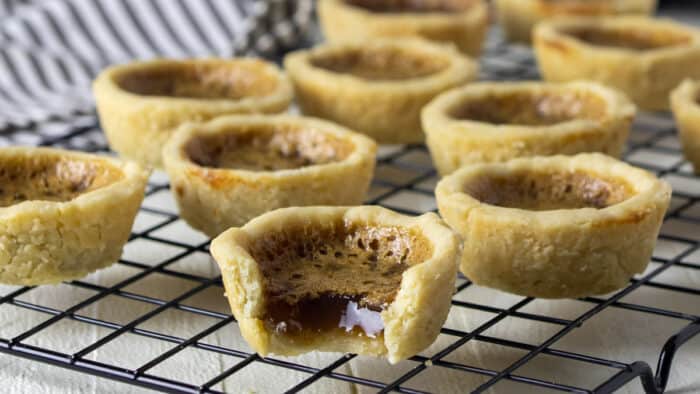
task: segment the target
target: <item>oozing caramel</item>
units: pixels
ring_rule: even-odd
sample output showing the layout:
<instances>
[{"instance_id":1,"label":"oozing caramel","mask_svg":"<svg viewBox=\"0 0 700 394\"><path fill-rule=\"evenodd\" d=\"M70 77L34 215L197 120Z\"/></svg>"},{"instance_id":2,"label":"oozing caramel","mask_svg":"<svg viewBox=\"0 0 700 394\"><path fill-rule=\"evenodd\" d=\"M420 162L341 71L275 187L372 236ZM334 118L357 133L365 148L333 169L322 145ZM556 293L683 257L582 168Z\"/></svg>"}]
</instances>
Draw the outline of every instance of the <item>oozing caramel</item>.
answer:
<instances>
[{"instance_id":1,"label":"oozing caramel","mask_svg":"<svg viewBox=\"0 0 700 394\"><path fill-rule=\"evenodd\" d=\"M626 28L622 27L614 29L612 28L593 27L589 28L578 28L566 30L565 33L590 44L601 46L612 47L642 51L674 46L687 45L691 40L690 36L682 33L671 31L667 29L639 28Z\"/></svg>"},{"instance_id":2,"label":"oozing caramel","mask_svg":"<svg viewBox=\"0 0 700 394\"><path fill-rule=\"evenodd\" d=\"M26 201L36 200L61 202L68 201L84 193L103 187L120 179L123 175L119 170L106 164L100 165L88 161L38 156L33 158L25 157L8 160L0 164L0 207L6 207Z\"/></svg>"},{"instance_id":3,"label":"oozing caramel","mask_svg":"<svg viewBox=\"0 0 700 394\"><path fill-rule=\"evenodd\" d=\"M347 74L369 80L399 80L425 77L440 72L448 66L448 60L431 55L420 54L397 48L385 47L369 47L344 50L333 53L325 53L321 55L316 55L311 58L311 63L316 67L322 68L336 73Z\"/></svg>"},{"instance_id":4,"label":"oozing caramel","mask_svg":"<svg viewBox=\"0 0 700 394\"><path fill-rule=\"evenodd\" d=\"M280 334L292 336L299 340L327 330L341 330L341 321L350 302L355 302L359 308L380 312L392 303L400 286L403 272L412 265L423 261L432 253L431 246L425 238L405 229L394 227L373 227L359 226L342 223L329 224L322 229L300 228L267 234L255 242L250 249L251 255L258 263L264 277L264 287L266 302L265 323L270 330ZM366 335L363 331L356 327L347 335Z\"/></svg>"},{"instance_id":5,"label":"oozing caramel","mask_svg":"<svg viewBox=\"0 0 700 394\"><path fill-rule=\"evenodd\" d=\"M429 12L450 13L464 12L473 6L474 0L345 0L348 4L375 12L388 13L425 13Z\"/></svg>"},{"instance_id":6,"label":"oozing caramel","mask_svg":"<svg viewBox=\"0 0 700 394\"><path fill-rule=\"evenodd\" d=\"M234 134L223 134L195 137L186 146L186 151L191 160L198 165L215 168L239 169L254 171L269 171L302 168L311 165L324 164L343 160L352 152L353 148L352 144L316 130L302 130L291 128L253 127L248 130Z\"/></svg>"},{"instance_id":7,"label":"oozing caramel","mask_svg":"<svg viewBox=\"0 0 700 394\"><path fill-rule=\"evenodd\" d=\"M601 98L592 95L575 92L555 92L538 94L536 93L494 93L486 97L466 102L449 110L449 115L455 119L476 121L500 125L507 125L547 126L580 118L599 119L605 115L605 104Z\"/></svg>"},{"instance_id":8,"label":"oozing caramel","mask_svg":"<svg viewBox=\"0 0 700 394\"><path fill-rule=\"evenodd\" d=\"M183 98L208 99L240 99L246 97L256 97L268 95L273 92L277 84L275 77L262 72L258 63L243 63L232 65L210 64L206 63L196 64L177 63L129 71L118 78L117 83L123 89L132 93L147 96L159 96Z\"/></svg>"},{"instance_id":9,"label":"oozing caramel","mask_svg":"<svg viewBox=\"0 0 700 394\"><path fill-rule=\"evenodd\" d=\"M538 211L562 209L594 208L601 209L622 202L631 196L632 192L630 187L625 183L604 178L581 172L550 172L533 174L525 173L506 176L484 176L473 181L465 186L465 192L484 203L504 207Z\"/></svg>"}]
</instances>

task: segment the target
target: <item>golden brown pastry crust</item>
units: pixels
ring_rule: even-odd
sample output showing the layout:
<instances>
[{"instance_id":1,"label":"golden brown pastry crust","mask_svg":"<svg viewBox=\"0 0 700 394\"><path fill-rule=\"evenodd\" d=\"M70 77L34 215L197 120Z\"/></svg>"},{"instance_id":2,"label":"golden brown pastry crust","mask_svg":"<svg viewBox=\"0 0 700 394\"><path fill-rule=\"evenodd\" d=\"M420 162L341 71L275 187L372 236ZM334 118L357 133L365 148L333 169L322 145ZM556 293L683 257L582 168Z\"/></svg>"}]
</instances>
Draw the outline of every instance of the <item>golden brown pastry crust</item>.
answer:
<instances>
[{"instance_id":1,"label":"golden brown pastry crust","mask_svg":"<svg viewBox=\"0 0 700 394\"><path fill-rule=\"evenodd\" d=\"M536 27L533 37L535 50L540 69L546 81L563 82L582 79L597 81L626 93L643 110L668 110L670 92L686 78L700 78L700 30L668 20L628 16L624 17L593 19L586 18L543 22Z\"/></svg>"},{"instance_id":2,"label":"golden brown pastry crust","mask_svg":"<svg viewBox=\"0 0 700 394\"><path fill-rule=\"evenodd\" d=\"M700 81L686 80L677 88L673 92L671 96L671 105L677 123L684 154L687 160L693 165L695 173L700 175Z\"/></svg>"},{"instance_id":3,"label":"golden brown pastry crust","mask_svg":"<svg viewBox=\"0 0 700 394\"><path fill-rule=\"evenodd\" d=\"M478 65L452 48L421 40L401 39L324 45L310 50L294 52L285 58L285 66L294 85L299 106L304 114L332 120L371 137L380 143L421 143L425 139L420 124L420 109L441 92L477 78ZM401 74L406 78L396 78L396 74ZM353 68L349 64L361 64ZM416 77L410 74L419 71Z\"/></svg>"},{"instance_id":4,"label":"golden brown pastry crust","mask_svg":"<svg viewBox=\"0 0 700 394\"><path fill-rule=\"evenodd\" d=\"M479 56L488 26L488 7L483 0L458 0L451 3L464 3L467 7L463 11L443 12L418 11L410 12L373 12L366 8L351 5L345 0L320 0L318 6L319 16L325 38L330 42L353 41L370 42L377 38L402 36L421 37L430 40L453 43L463 52L472 56ZM390 0L374 1L370 3L393 2ZM449 1L442 0L445 4Z\"/></svg>"},{"instance_id":5,"label":"golden brown pastry crust","mask_svg":"<svg viewBox=\"0 0 700 394\"><path fill-rule=\"evenodd\" d=\"M112 264L117 261L126 242L143 196L149 173L134 163L120 161L106 157L48 148L2 148L0 152L0 165L3 179L2 202L0 209L0 282L19 285L39 285L80 278L96 270Z\"/></svg>"},{"instance_id":6,"label":"golden brown pastry crust","mask_svg":"<svg viewBox=\"0 0 700 394\"><path fill-rule=\"evenodd\" d=\"M426 142L436 167L441 175L446 175L465 165L486 162L506 161L517 157L594 152L601 152L618 157L623 150L636 109L624 95L596 83L578 82L563 84L532 82L499 83L471 84L442 94L425 107L422 114L423 128L427 135Z\"/></svg>"},{"instance_id":7,"label":"golden brown pastry crust","mask_svg":"<svg viewBox=\"0 0 700 394\"><path fill-rule=\"evenodd\" d=\"M657 0L570 0L566 1L552 0L496 0L496 6L499 22L507 38L511 41L526 43L530 43L533 28L538 22L558 17L590 16L641 15L650 15L655 11Z\"/></svg>"},{"instance_id":8,"label":"golden brown pastry crust","mask_svg":"<svg viewBox=\"0 0 700 394\"><path fill-rule=\"evenodd\" d=\"M260 354L264 356L269 354L294 355L314 350L350 352L367 355L386 356L392 364L407 358L430 345L436 338L449 310L460 251L458 237L433 213L414 218L397 214L384 208L364 206L360 207L313 207L280 209L258 217L241 228L232 228L212 241L211 252L220 266L229 302L245 339ZM426 239L431 248L423 260L415 263L403 272L400 286L393 302L380 313L385 330L375 338L341 333L337 331L321 332L309 341L295 342L273 330L268 330L263 322L266 305L264 281L258 262L251 255L251 245L262 237L273 232L303 226L305 234L311 234L317 229L332 226L346 227L352 225L368 226L368 228L397 227L415 232Z\"/></svg>"},{"instance_id":9,"label":"golden brown pastry crust","mask_svg":"<svg viewBox=\"0 0 700 394\"><path fill-rule=\"evenodd\" d=\"M161 167L161 149L177 127L186 122L206 121L220 115L244 113L278 113L286 110L293 97L291 85L284 74L274 64L254 59L202 59L198 60L158 60L146 62L138 62L106 68L94 81L93 88L101 124L109 141L111 148L123 156L151 166Z\"/></svg>"},{"instance_id":10,"label":"golden brown pastry crust","mask_svg":"<svg viewBox=\"0 0 700 394\"><path fill-rule=\"evenodd\" d=\"M317 205L357 205L364 200L374 170L376 146L370 139L329 122L308 118L283 115L268 116L256 115L232 115L218 118L203 124L182 125L163 150L163 159L182 217L193 227L213 237L231 227L243 225L249 220L265 212L283 207ZM208 163L207 157L199 157L196 163L187 148L195 138L214 138L198 156L206 156L207 151L227 153L237 147L237 135L250 147L269 148L281 157L300 156L304 159L292 166L278 167L268 165L269 156L248 157L248 163L237 160L221 166L215 161ZM268 136L263 139L256 139L256 134ZM235 138L227 143L225 137ZM225 138L217 143L217 137Z\"/></svg>"},{"instance_id":11,"label":"golden brown pastry crust","mask_svg":"<svg viewBox=\"0 0 700 394\"><path fill-rule=\"evenodd\" d=\"M450 226L461 234L465 242L461 271L475 283L522 295L547 298L567 298L606 293L625 286L632 275L643 272L650 259L664 214L670 201L671 187L647 172L601 154L581 154L576 156L559 156L518 159L505 163L481 164L465 167L445 178L437 185L436 194L440 212ZM518 179L532 179L532 183L517 184ZM567 209L553 210L557 204ZM539 199L542 205L532 206ZM573 194L575 198L564 198Z\"/></svg>"}]
</instances>

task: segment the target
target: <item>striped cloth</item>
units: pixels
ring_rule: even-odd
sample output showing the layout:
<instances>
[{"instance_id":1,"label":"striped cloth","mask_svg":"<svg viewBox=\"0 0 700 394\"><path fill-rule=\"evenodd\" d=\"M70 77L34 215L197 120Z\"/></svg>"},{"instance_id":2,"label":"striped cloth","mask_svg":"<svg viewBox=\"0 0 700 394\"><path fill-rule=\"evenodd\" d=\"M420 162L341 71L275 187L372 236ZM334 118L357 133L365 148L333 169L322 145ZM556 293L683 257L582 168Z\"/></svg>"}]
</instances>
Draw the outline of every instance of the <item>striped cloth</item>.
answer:
<instances>
[{"instance_id":1,"label":"striped cloth","mask_svg":"<svg viewBox=\"0 0 700 394\"><path fill-rule=\"evenodd\" d=\"M0 130L12 126L23 126L53 118L64 119L75 113L92 113L94 106L89 83L99 71L111 64L122 63L135 59L146 59L158 57L176 58L257 54L265 56L272 56L298 45L304 38L311 23L313 0L34 0L0 0Z\"/></svg>"},{"instance_id":2,"label":"striped cloth","mask_svg":"<svg viewBox=\"0 0 700 394\"><path fill-rule=\"evenodd\" d=\"M26 3L32 0L0 0L0 18L12 14L14 10L22 6L22 3Z\"/></svg>"}]
</instances>

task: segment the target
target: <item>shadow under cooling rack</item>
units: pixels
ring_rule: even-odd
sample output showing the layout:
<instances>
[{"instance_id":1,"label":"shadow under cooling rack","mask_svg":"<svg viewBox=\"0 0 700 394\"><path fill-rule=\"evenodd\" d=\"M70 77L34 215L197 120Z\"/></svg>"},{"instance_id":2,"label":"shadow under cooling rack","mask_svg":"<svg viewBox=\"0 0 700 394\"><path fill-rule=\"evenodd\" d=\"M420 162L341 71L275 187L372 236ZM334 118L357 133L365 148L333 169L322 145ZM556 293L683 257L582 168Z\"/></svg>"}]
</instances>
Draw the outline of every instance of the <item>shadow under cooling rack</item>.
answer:
<instances>
[{"instance_id":1,"label":"shadow under cooling rack","mask_svg":"<svg viewBox=\"0 0 700 394\"><path fill-rule=\"evenodd\" d=\"M682 158L672 119L667 114L639 116L624 159L658 174L674 185L674 196L661 233L658 246L648 270L631 281L628 287L612 295L574 300L548 301L513 296L475 287L461 275L455 289L452 312L435 345L397 367L354 355L329 354L319 358L260 358L242 341L224 300L220 276L208 257L208 239L188 228L178 216L164 174L156 173L149 183L147 195L120 263L83 279L52 287L1 287L0 308L12 308L15 320L0 330L0 352L158 390L188 393L217 393L229 388L240 392L243 386L225 383L243 377L264 386L271 375L290 392L309 390L327 391L339 383L360 391L419 393L437 390L484 392L490 389L507 392L546 389L579 393L610 393L635 380L649 393L663 392L674 373L674 355L700 331L700 255L700 181ZM381 148L368 203L382 205L409 215L436 210L433 191L437 178L425 146L390 146ZM56 122L0 136L0 142L55 146L107 153L107 145L92 116L83 116L69 123ZM482 64L482 79L494 80L536 79L538 75L529 49L507 46L497 37L491 37ZM639 345L656 347L652 354L659 364L652 370L649 359L638 360ZM56 343L41 338L50 331L61 333L91 332L88 336L74 335ZM598 342L581 345L584 330L598 330ZM183 378L181 359L193 357L200 361L188 364L188 380ZM208 360L210 356L217 359L214 373ZM653 331L643 324L655 320Z\"/></svg>"}]
</instances>

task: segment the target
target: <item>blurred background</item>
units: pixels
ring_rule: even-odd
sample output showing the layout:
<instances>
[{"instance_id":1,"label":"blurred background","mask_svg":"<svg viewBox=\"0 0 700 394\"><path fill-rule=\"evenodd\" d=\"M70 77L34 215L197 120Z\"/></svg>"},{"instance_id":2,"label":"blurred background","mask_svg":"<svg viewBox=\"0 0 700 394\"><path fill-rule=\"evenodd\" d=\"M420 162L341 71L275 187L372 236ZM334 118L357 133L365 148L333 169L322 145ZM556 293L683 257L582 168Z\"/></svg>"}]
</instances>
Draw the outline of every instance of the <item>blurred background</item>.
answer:
<instances>
[{"instance_id":1,"label":"blurred background","mask_svg":"<svg viewBox=\"0 0 700 394\"><path fill-rule=\"evenodd\" d=\"M159 57L181 58L186 57L255 55L277 60L287 51L308 45L319 37L314 15L315 0L12 0L0 0L0 123L0 129L23 128L52 119L70 119L76 114L92 114L95 108L89 87L90 82L99 71L108 65L132 60ZM700 3L695 0L661 0L659 12L686 22L696 21L700 15Z\"/></svg>"}]
</instances>

